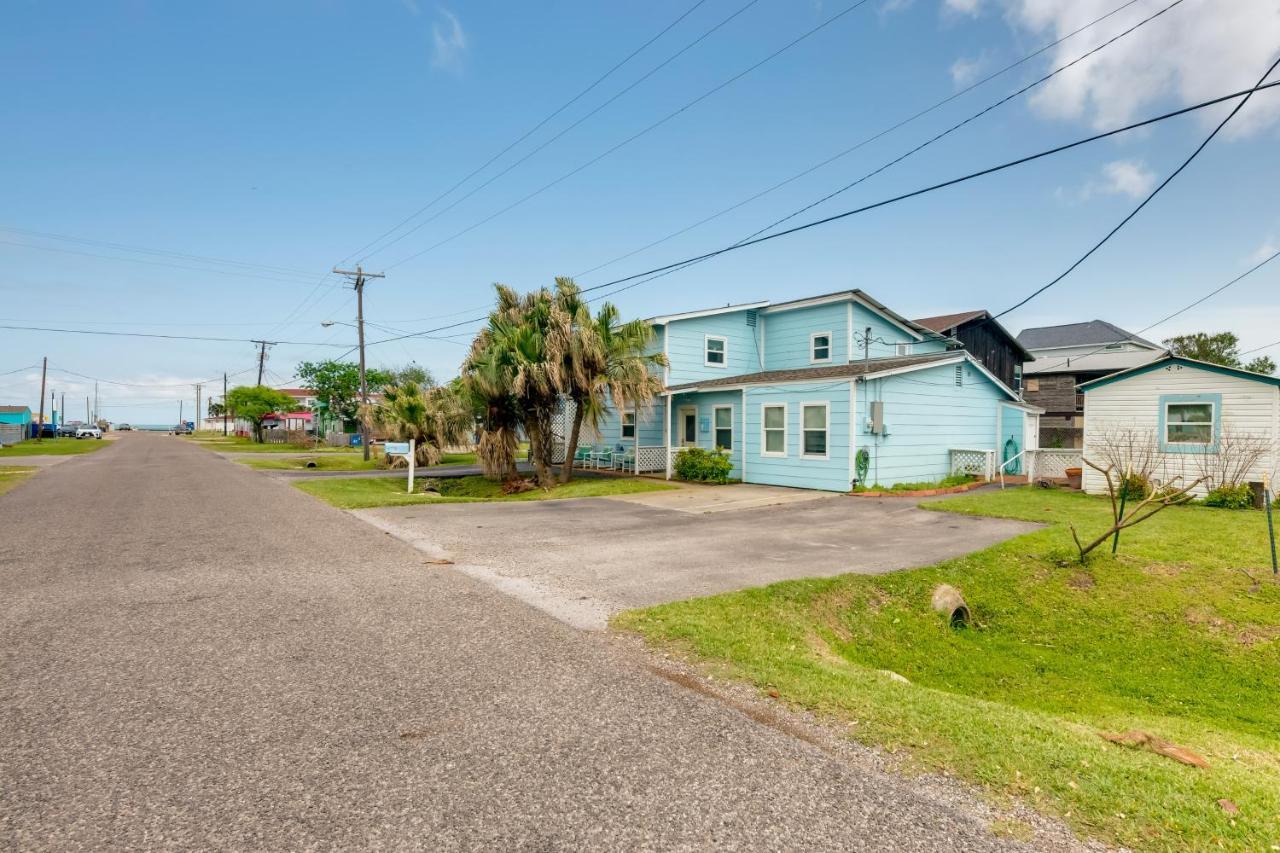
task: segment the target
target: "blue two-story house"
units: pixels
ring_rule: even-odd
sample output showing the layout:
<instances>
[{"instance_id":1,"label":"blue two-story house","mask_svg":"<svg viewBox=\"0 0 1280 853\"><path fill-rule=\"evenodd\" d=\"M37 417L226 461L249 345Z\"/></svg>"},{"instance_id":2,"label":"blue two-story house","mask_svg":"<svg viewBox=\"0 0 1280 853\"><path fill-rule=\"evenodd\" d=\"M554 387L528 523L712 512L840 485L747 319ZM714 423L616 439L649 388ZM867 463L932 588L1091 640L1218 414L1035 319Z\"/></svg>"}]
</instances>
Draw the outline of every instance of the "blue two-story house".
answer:
<instances>
[{"instance_id":1,"label":"blue two-story house","mask_svg":"<svg viewBox=\"0 0 1280 853\"><path fill-rule=\"evenodd\" d=\"M902 317L858 289L780 303L761 302L652 317L656 346L667 356L663 393L652 407L611 412L595 438L607 445L633 449L639 472L670 472L673 455L684 447L718 448L731 457L734 477L746 482L846 492L860 479L863 485L936 481L959 469L990 475L1003 460L1016 457L1037 434L1037 409L1021 402L1018 395L952 339ZM866 475L860 478L857 463L860 449L865 451Z\"/></svg>"}]
</instances>

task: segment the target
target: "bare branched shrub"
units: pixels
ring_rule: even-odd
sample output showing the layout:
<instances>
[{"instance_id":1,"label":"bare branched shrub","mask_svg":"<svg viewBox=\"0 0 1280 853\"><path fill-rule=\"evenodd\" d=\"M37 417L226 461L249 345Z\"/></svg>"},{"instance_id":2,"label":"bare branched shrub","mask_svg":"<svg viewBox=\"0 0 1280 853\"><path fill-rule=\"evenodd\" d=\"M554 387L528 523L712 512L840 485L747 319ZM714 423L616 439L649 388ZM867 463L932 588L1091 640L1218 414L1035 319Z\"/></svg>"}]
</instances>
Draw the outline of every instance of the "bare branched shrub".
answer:
<instances>
[{"instance_id":1,"label":"bare branched shrub","mask_svg":"<svg viewBox=\"0 0 1280 853\"><path fill-rule=\"evenodd\" d=\"M1205 481L1210 489L1225 487L1233 488L1242 484L1248 475L1270 450L1270 439L1263 435L1234 430L1224 425L1221 429L1216 449L1207 448L1201 452L1190 454L1194 460L1200 478Z\"/></svg>"},{"instance_id":2,"label":"bare branched shrub","mask_svg":"<svg viewBox=\"0 0 1280 853\"><path fill-rule=\"evenodd\" d=\"M1121 530L1140 524L1166 508L1184 502L1202 481L1198 479L1181 486L1172 480L1162 489L1151 493L1137 503L1126 506L1120 498L1120 492L1125 481L1122 474L1111 464L1103 465L1094 462L1087 458L1083 458L1084 464L1099 472L1105 478L1112 511L1112 524L1105 532L1086 544L1082 542L1073 523L1068 525L1078 550L1081 564L1085 563L1089 553L1110 539L1117 538Z\"/></svg>"},{"instance_id":3,"label":"bare branched shrub","mask_svg":"<svg viewBox=\"0 0 1280 853\"><path fill-rule=\"evenodd\" d=\"M1125 488L1129 489L1129 484L1138 484L1142 491L1151 483L1161 461L1161 454L1156 436L1150 426L1145 427L1134 424L1109 425L1097 439L1091 442L1090 453L1101 460L1102 464L1118 473L1123 479Z\"/></svg>"}]
</instances>

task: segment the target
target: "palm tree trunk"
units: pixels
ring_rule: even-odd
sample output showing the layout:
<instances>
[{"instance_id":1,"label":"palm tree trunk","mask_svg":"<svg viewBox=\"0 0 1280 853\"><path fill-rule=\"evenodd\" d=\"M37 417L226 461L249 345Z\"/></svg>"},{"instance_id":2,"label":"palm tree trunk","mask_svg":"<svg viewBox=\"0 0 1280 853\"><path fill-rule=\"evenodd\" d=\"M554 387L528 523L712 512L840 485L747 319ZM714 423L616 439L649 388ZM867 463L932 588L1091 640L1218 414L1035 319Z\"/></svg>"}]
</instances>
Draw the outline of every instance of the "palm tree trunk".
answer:
<instances>
[{"instance_id":1,"label":"palm tree trunk","mask_svg":"<svg viewBox=\"0 0 1280 853\"><path fill-rule=\"evenodd\" d=\"M548 442L548 436L543 432L542 425L532 418L526 426L530 441L530 455L535 471L535 478L539 487L546 489L552 488L555 483L547 464L547 455L546 446Z\"/></svg>"},{"instance_id":2,"label":"palm tree trunk","mask_svg":"<svg viewBox=\"0 0 1280 853\"><path fill-rule=\"evenodd\" d=\"M575 410L570 435L567 441L565 451L565 458L561 468L559 479L561 484L568 483L572 477L574 460L580 436L580 432L584 416L584 411L580 401L574 400Z\"/></svg>"}]
</instances>

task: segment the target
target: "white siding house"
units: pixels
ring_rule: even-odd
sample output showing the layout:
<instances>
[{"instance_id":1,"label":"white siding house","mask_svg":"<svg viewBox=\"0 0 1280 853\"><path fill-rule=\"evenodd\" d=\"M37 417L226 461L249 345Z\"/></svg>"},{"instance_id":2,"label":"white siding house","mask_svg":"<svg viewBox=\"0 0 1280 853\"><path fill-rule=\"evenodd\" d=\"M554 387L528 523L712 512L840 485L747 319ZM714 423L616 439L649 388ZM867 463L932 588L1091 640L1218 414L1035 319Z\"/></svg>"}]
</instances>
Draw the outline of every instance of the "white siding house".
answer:
<instances>
[{"instance_id":1,"label":"white siding house","mask_svg":"<svg viewBox=\"0 0 1280 853\"><path fill-rule=\"evenodd\" d=\"M1266 441L1269 449L1247 474L1245 481L1261 481L1265 473L1275 478L1280 463L1280 379L1175 356L1166 356L1156 361L1080 385L1085 403L1084 457L1101 464L1108 434L1135 428L1145 435L1153 435L1159 454L1154 479L1167 484L1180 477L1189 482L1200 476L1204 455L1219 453L1223 434L1258 436ZM1088 493L1106 493L1104 476L1085 466L1083 487ZM1202 495L1208 490L1203 485L1194 491Z\"/></svg>"}]
</instances>

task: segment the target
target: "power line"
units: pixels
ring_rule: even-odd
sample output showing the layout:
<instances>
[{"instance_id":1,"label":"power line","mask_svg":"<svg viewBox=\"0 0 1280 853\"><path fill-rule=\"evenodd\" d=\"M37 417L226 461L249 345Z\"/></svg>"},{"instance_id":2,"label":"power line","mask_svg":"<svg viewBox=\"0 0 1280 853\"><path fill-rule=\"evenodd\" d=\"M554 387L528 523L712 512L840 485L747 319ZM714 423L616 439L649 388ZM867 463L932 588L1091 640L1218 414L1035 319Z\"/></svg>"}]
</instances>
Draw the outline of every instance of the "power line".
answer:
<instances>
[{"instance_id":1,"label":"power line","mask_svg":"<svg viewBox=\"0 0 1280 853\"><path fill-rule=\"evenodd\" d=\"M425 205L359 249L339 261L339 266L353 259L428 210L513 149L598 86L636 56L654 43L704 4L707 0L698 0L693 5L655 35L618 62L602 75L493 156ZM537 152L612 102L707 36L714 29L659 65L631 86L619 93L538 148L533 153ZM374 251L381 251L411 233L407 232Z\"/></svg>"},{"instance_id":2,"label":"power line","mask_svg":"<svg viewBox=\"0 0 1280 853\"><path fill-rule=\"evenodd\" d=\"M1258 85L1200 102L1005 162L855 208L755 238L586 288L581 291L585 293L632 281L693 263L825 225L850 217L964 183L1127 132L1198 111L1222 103L1280 86L1279 81ZM420 337L484 321L485 316L471 319L410 334L402 337ZM401 337L370 342L369 345L391 342Z\"/></svg>"},{"instance_id":3,"label":"power line","mask_svg":"<svg viewBox=\"0 0 1280 853\"><path fill-rule=\"evenodd\" d=\"M314 275L313 271L215 257L168 250L157 249L94 239L6 226L0 226L0 231L30 237L63 241L124 251L196 261L214 264L228 265L289 275L302 276L309 279Z\"/></svg>"},{"instance_id":4,"label":"power line","mask_svg":"<svg viewBox=\"0 0 1280 853\"><path fill-rule=\"evenodd\" d=\"M209 384L222 377L221 373L212 378L196 382L154 383L132 383L92 376L62 368L50 366L50 371L68 375L91 381L123 387L157 388L178 387L186 388L194 384ZM257 369L255 365L233 373L227 374L229 376L238 376Z\"/></svg>"},{"instance_id":5,"label":"power line","mask_svg":"<svg viewBox=\"0 0 1280 853\"><path fill-rule=\"evenodd\" d=\"M925 108L867 137L827 158L764 189L747 198L643 246L576 274L575 277L587 275L673 239L723 216L798 180L915 121L995 79L1133 5L1141 0L1129 0L1111 11L1070 32Z\"/></svg>"},{"instance_id":6,"label":"power line","mask_svg":"<svg viewBox=\"0 0 1280 853\"><path fill-rule=\"evenodd\" d=\"M1129 222L1200 154L1222 129L1244 106L1252 98L1253 91L1249 91L1224 118L1177 168L1155 187L1152 192L1115 226L1086 252L1053 280L1038 288L1018 302L990 318L995 320L1025 305L1035 298L1060 282L1105 244ZM1260 87L1280 63L1279 57L1258 80L1255 90Z\"/></svg>"},{"instance_id":7,"label":"power line","mask_svg":"<svg viewBox=\"0 0 1280 853\"><path fill-rule=\"evenodd\" d=\"M653 131L804 41L867 3L869 0L858 0L800 35L762 59L701 94L677 109L575 168L492 214L438 242L388 265L386 269L391 269L423 255L460 237L519 206L607 157L638 139Z\"/></svg>"},{"instance_id":8,"label":"power line","mask_svg":"<svg viewBox=\"0 0 1280 853\"><path fill-rule=\"evenodd\" d=\"M1135 337L1140 336L1214 297L1273 261L1280 256L1279 250L1241 274L1196 300L1138 331L1118 340L1113 341L1085 354L1068 358L1047 367L1036 369L1037 374L1047 372L1106 350L1110 346L1126 343ZM1241 355L1256 351L1256 349L1247 351Z\"/></svg>"},{"instance_id":9,"label":"power line","mask_svg":"<svg viewBox=\"0 0 1280 853\"><path fill-rule=\"evenodd\" d=\"M0 325L0 329L28 331L121 337L130 337L213 342L256 343L256 340L222 337L170 335L170 334L78 329L32 326ZM347 345L329 343L298 341L272 341L273 344L308 346L326 346L339 347Z\"/></svg>"}]
</instances>

